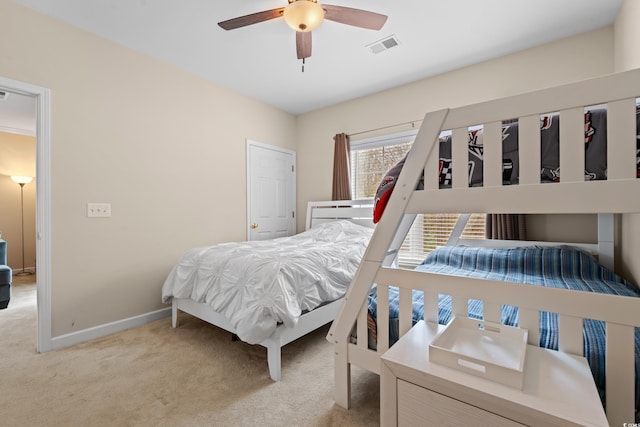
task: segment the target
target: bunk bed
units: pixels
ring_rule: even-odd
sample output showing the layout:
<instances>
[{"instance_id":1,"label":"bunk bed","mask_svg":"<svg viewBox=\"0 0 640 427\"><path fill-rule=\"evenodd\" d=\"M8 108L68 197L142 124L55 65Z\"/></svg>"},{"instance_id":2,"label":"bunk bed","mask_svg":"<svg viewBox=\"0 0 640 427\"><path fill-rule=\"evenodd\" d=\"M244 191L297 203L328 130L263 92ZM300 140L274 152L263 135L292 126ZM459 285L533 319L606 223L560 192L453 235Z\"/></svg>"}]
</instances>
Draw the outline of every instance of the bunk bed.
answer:
<instances>
[{"instance_id":1,"label":"bunk bed","mask_svg":"<svg viewBox=\"0 0 640 427\"><path fill-rule=\"evenodd\" d=\"M640 323L640 298L516 284L509 281L393 268L397 252L416 215L420 213L598 214L598 242L589 248L605 266L613 268L615 214L640 214L640 181L638 173L637 100L640 95L640 69L468 106L427 113L351 286L327 337L335 347L335 401L347 409L350 404L350 366L355 365L380 374L382 357L389 348L389 289L398 288L398 336L405 336L414 325L413 294L418 291L424 294L424 322L439 324L438 296L449 295L452 316L469 317L469 300L482 301L481 314L486 321L502 323L502 305L518 307L518 326L529 331L528 344L539 346L541 312L555 313L559 318L557 347L560 352L583 356L583 320L597 320L606 325L606 390L604 394L607 420L612 426L636 421L635 335ZM585 180L585 109L606 108L607 138L607 179ZM540 139L541 117L556 112L559 118L559 181L551 183L541 180L541 150ZM519 145L518 151L519 167L517 183L504 184L502 133L504 121L518 121ZM469 185L468 129L483 126L483 167L481 185ZM451 183L442 189L439 144L442 131L451 132ZM368 302L374 285L377 297L377 345L371 350L368 336ZM453 244L513 247L526 243L509 241L457 241Z\"/></svg>"},{"instance_id":2,"label":"bunk bed","mask_svg":"<svg viewBox=\"0 0 640 427\"><path fill-rule=\"evenodd\" d=\"M172 327L178 327L178 311L192 315L227 331L246 342L267 348L267 358L270 377L275 381L281 380L281 347L332 321L335 317L345 292L356 270L371 235L373 206L371 200L309 202L307 207L306 230L296 235L264 241L224 243L208 247L194 248L186 252L174 266L163 284L162 301L172 305Z\"/></svg>"}]
</instances>

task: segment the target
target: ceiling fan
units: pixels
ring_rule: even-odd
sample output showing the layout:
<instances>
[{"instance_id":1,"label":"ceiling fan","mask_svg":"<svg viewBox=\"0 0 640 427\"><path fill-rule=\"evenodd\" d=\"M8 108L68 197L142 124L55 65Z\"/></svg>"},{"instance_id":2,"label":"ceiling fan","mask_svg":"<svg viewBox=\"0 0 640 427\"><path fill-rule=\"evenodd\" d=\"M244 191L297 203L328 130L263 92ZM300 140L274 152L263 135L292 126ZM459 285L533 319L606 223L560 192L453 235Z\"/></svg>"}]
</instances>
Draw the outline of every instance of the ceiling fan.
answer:
<instances>
[{"instance_id":1,"label":"ceiling fan","mask_svg":"<svg viewBox=\"0 0 640 427\"><path fill-rule=\"evenodd\" d=\"M367 29L380 30L387 20L388 16L364 10L327 4L318 4L317 0L288 0L289 4L287 6L246 15L217 23L222 29L231 30L277 18L283 17L287 24L296 31L296 42L297 58L303 60L311 56L312 44L311 31L318 27L325 19L349 25Z\"/></svg>"}]
</instances>

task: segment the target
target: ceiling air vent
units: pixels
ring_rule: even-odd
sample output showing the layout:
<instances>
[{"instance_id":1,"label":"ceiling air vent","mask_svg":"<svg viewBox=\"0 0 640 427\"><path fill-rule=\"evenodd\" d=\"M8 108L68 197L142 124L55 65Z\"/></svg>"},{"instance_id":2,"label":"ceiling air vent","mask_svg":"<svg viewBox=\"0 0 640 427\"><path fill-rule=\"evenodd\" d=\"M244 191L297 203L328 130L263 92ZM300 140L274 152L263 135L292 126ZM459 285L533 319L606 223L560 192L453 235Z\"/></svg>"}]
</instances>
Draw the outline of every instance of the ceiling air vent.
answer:
<instances>
[{"instance_id":1,"label":"ceiling air vent","mask_svg":"<svg viewBox=\"0 0 640 427\"><path fill-rule=\"evenodd\" d=\"M395 35L390 36L383 39L372 43L366 46L372 53L377 54L381 52L392 48L399 45L399 42Z\"/></svg>"}]
</instances>

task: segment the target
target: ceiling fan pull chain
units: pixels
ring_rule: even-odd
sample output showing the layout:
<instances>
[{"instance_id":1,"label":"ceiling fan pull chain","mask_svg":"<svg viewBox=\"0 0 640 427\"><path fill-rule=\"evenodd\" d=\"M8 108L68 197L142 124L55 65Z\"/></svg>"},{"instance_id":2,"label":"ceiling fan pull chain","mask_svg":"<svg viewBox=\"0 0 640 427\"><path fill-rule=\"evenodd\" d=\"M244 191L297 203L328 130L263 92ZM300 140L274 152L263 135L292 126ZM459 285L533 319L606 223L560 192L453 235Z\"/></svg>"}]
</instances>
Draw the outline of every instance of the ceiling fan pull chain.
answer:
<instances>
[{"instance_id":1,"label":"ceiling fan pull chain","mask_svg":"<svg viewBox=\"0 0 640 427\"><path fill-rule=\"evenodd\" d=\"M305 59L307 58L303 58L302 61L302 72L304 72L305 63Z\"/></svg>"}]
</instances>

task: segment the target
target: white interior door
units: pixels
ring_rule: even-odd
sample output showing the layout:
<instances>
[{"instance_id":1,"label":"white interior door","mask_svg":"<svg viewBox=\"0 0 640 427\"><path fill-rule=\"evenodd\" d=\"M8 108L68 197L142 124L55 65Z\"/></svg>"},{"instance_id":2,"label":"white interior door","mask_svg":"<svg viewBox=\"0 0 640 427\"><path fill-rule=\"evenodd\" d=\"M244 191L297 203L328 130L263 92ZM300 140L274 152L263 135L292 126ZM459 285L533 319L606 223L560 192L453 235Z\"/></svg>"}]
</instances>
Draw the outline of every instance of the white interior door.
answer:
<instances>
[{"instance_id":1,"label":"white interior door","mask_svg":"<svg viewBox=\"0 0 640 427\"><path fill-rule=\"evenodd\" d=\"M295 195L296 189L295 152L276 147L247 140L247 167L248 175L247 179L248 187L247 193L248 221L247 232L248 240L261 240L287 236L294 234L296 229Z\"/></svg>"}]
</instances>

